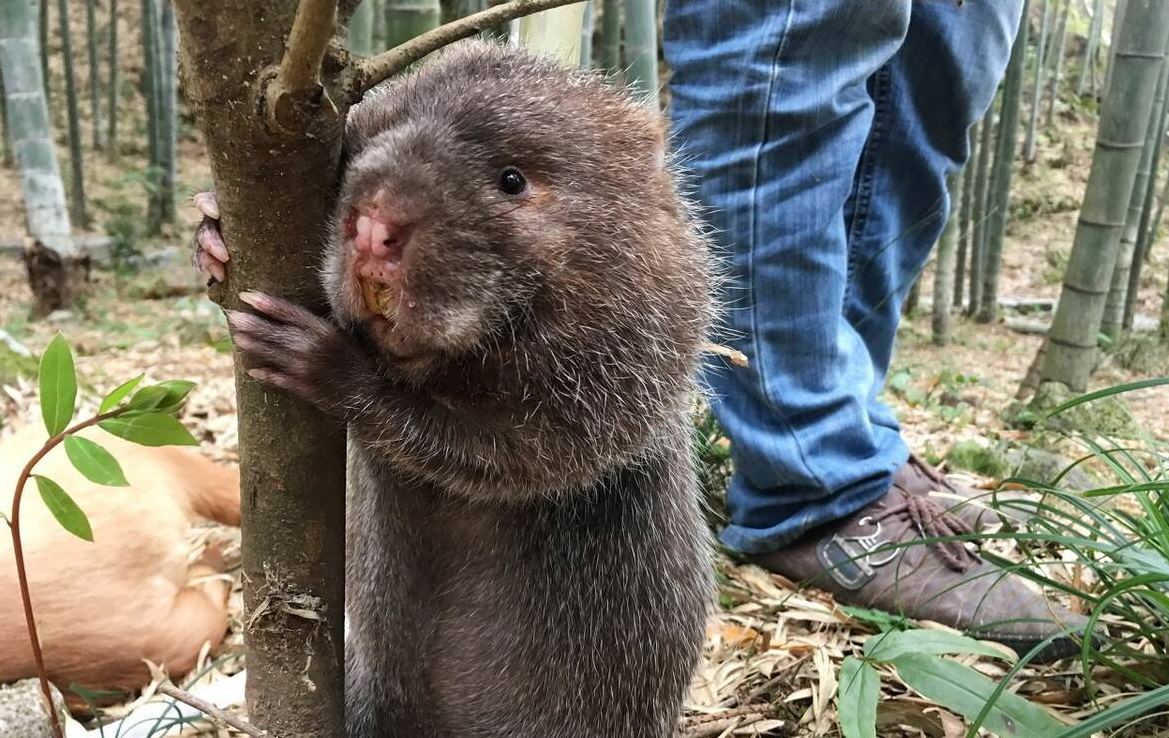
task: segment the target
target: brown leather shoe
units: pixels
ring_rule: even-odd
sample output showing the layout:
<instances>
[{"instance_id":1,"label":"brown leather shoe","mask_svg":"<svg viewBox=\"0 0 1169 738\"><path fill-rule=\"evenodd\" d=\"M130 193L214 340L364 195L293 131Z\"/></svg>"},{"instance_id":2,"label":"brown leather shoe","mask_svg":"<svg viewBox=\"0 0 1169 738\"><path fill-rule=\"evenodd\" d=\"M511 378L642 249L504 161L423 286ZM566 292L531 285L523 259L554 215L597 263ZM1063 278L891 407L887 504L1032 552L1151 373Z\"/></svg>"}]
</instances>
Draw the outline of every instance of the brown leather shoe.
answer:
<instances>
[{"instance_id":1,"label":"brown leather shoe","mask_svg":"<svg viewBox=\"0 0 1169 738\"><path fill-rule=\"evenodd\" d=\"M1019 522L1027 516L1009 507L995 508L990 505L994 499L1007 499L1006 495L978 489L952 482L936 469L912 453L908 460L894 475L893 485L911 495L928 497L938 503L938 507L962 519L973 531L984 532L997 525L1005 519Z\"/></svg>"},{"instance_id":2,"label":"brown leather shoe","mask_svg":"<svg viewBox=\"0 0 1169 738\"><path fill-rule=\"evenodd\" d=\"M891 547L923 538L969 534L973 529L930 496L910 493L895 485L887 495L844 520L817 528L792 545L773 553L753 556L756 563L791 580L831 592L842 604L886 610L915 619L928 619L962 630L977 638L1000 642L1022 655L1054 633L1070 628L1081 633L1087 619L1047 599L1021 578L998 569L975 554L971 545L960 541ZM1074 638L1064 636L1051 641L1036 658L1036 662L1048 662L1074 654L1080 647Z\"/></svg>"}]
</instances>

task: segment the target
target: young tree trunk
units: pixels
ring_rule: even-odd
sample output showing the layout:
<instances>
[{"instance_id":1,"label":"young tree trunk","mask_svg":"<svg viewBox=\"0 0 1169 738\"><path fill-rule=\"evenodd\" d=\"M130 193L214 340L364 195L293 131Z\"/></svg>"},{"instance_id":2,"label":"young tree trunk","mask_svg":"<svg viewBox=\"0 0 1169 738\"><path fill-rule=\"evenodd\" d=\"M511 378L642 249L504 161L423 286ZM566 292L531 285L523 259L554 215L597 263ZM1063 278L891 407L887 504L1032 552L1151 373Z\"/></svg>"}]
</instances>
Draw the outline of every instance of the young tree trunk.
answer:
<instances>
[{"instance_id":1,"label":"young tree trunk","mask_svg":"<svg viewBox=\"0 0 1169 738\"><path fill-rule=\"evenodd\" d=\"M1154 117L1151 121L1148 136L1153 142L1152 150L1147 169L1148 173L1140 206L1140 214L1133 254L1131 259L1125 297L1122 324L1123 330L1130 330L1133 325L1142 271L1152 241L1151 222L1161 156L1169 114L1169 60L1163 63L1159 85L1160 101L1154 100Z\"/></svg>"},{"instance_id":2,"label":"young tree trunk","mask_svg":"<svg viewBox=\"0 0 1169 738\"><path fill-rule=\"evenodd\" d=\"M87 263L86 254L79 252L72 238L68 211L50 126L38 55L37 22L32 4L28 2L0 2L0 72L4 79L4 107L8 116L8 136L12 142L20 172L27 231L32 242L28 250L51 253L44 270L30 263L30 281L34 295L34 312L40 316L60 307L71 307L73 298L84 287L84 269L78 267Z\"/></svg>"},{"instance_id":3,"label":"young tree trunk","mask_svg":"<svg viewBox=\"0 0 1169 738\"><path fill-rule=\"evenodd\" d=\"M1073 0L1064 0L1062 9L1056 29L1056 38L1054 44L1054 56L1052 72L1049 81L1049 96L1045 119L1045 127L1050 128L1054 126L1054 117L1056 104L1059 97L1065 59L1068 21Z\"/></svg>"},{"instance_id":4,"label":"young tree trunk","mask_svg":"<svg viewBox=\"0 0 1169 738\"><path fill-rule=\"evenodd\" d=\"M71 169L70 185L71 195L71 212L74 223L84 229L88 224L84 187L84 165L82 151L78 106L74 73L71 37L68 15L67 0L58 0L59 29L64 63Z\"/></svg>"},{"instance_id":5,"label":"young tree trunk","mask_svg":"<svg viewBox=\"0 0 1169 738\"><path fill-rule=\"evenodd\" d=\"M160 223L173 223L175 219L175 187L177 176L177 31L172 0L162 0L160 7L158 42L156 60L158 75L157 103L158 107L158 159L159 173L157 197Z\"/></svg>"},{"instance_id":6,"label":"young tree trunk","mask_svg":"<svg viewBox=\"0 0 1169 738\"><path fill-rule=\"evenodd\" d=\"M437 0L392 0L390 4L384 6L387 47L394 47L438 26L440 18L440 8Z\"/></svg>"},{"instance_id":7,"label":"young tree trunk","mask_svg":"<svg viewBox=\"0 0 1169 738\"><path fill-rule=\"evenodd\" d=\"M117 136L118 106L119 67L118 50L118 0L110 0L110 9L108 29L108 75L107 106L108 112L107 155L109 161L116 163L120 157Z\"/></svg>"},{"instance_id":8,"label":"young tree trunk","mask_svg":"<svg viewBox=\"0 0 1169 738\"><path fill-rule=\"evenodd\" d=\"M658 51L656 6L654 0L625 0L625 36L624 50L628 76L627 81L642 98L656 109L658 105Z\"/></svg>"},{"instance_id":9,"label":"young tree trunk","mask_svg":"<svg viewBox=\"0 0 1169 738\"><path fill-rule=\"evenodd\" d=\"M247 693L251 722L276 736L344 737L343 675L344 551L344 436L334 420L286 393L264 387L250 377L241 354L235 362L239 419L245 640L248 660ZM274 132L258 112L262 71L280 63L298 1L266 2L266 13L254 13L251 0L176 0L185 97L205 137L226 240L232 247L228 279L212 296L225 307L242 309L236 294L245 289L261 290L305 302L323 313L327 307L313 267L320 263L323 228L331 215L332 177L338 168L345 101L337 96L339 117L322 108L310 134L295 136ZM283 607L293 601L320 619L309 619ZM249 49L246 62L223 48Z\"/></svg>"},{"instance_id":10,"label":"young tree trunk","mask_svg":"<svg viewBox=\"0 0 1169 738\"><path fill-rule=\"evenodd\" d=\"M1163 62L1159 77L1130 198L1116 253L1116 258L1101 323L1101 332L1114 341L1121 333L1130 275L1133 265L1138 230L1141 218L1145 192L1149 181L1154 149L1159 138L1157 130L1165 97L1166 74L1169 68Z\"/></svg>"},{"instance_id":11,"label":"young tree trunk","mask_svg":"<svg viewBox=\"0 0 1169 738\"><path fill-rule=\"evenodd\" d=\"M1076 392L1084 390L1096 357L1098 333L1117 252L1120 230L1131 195L1161 65L1165 41L1169 31L1169 0L1131 0L1117 37L1117 50L1114 77L1102 107L1094 156L1061 295L1048 337L1049 345L1042 372L1043 380L1061 382Z\"/></svg>"},{"instance_id":12,"label":"young tree trunk","mask_svg":"<svg viewBox=\"0 0 1169 738\"><path fill-rule=\"evenodd\" d=\"M622 6L621 0L602 0L602 19L600 57L599 62L600 66L608 74L615 75L620 72L621 62Z\"/></svg>"},{"instance_id":13,"label":"young tree trunk","mask_svg":"<svg viewBox=\"0 0 1169 738\"><path fill-rule=\"evenodd\" d=\"M972 240L970 249L969 296L967 315L974 316L980 311L982 305L983 271L985 256L987 215L991 204L988 196L990 156L993 145L993 137L995 117L995 107L993 103L981 122L974 186L974 197L972 213Z\"/></svg>"},{"instance_id":14,"label":"young tree trunk","mask_svg":"<svg viewBox=\"0 0 1169 738\"><path fill-rule=\"evenodd\" d=\"M87 52L89 68L88 77L91 106L92 147L96 150L102 149L100 116L101 118L99 86L98 81L99 76L96 29L95 6L96 0L86 0L86 32Z\"/></svg>"},{"instance_id":15,"label":"young tree trunk","mask_svg":"<svg viewBox=\"0 0 1169 738\"><path fill-rule=\"evenodd\" d=\"M950 174L948 183L951 211L938 243L935 262L932 315L932 340L935 345L944 345L949 342L950 330L950 321L956 277L955 273L959 236L958 224L961 218L958 205L963 200L964 194L963 189L964 179L962 171Z\"/></svg>"},{"instance_id":16,"label":"young tree trunk","mask_svg":"<svg viewBox=\"0 0 1169 738\"><path fill-rule=\"evenodd\" d=\"M357 7L350 21L348 32L347 47L353 53L364 56L374 53L373 44L373 22L375 7L375 0L363 0Z\"/></svg>"},{"instance_id":17,"label":"young tree trunk","mask_svg":"<svg viewBox=\"0 0 1169 738\"><path fill-rule=\"evenodd\" d=\"M162 215L160 209L161 202L158 196L162 171L161 148L162 126L160 122L161 114L161 84L159 24L158 0L142 0L141 31L143 54L142 87L146 103L147 121L147 166L146 177L148 194L147 207L147 233L156 234L161 231Z\"/></svg>"},{"instance_id":18,"label":"young tree trunk","mask_svg":"<svg viewBox=\"0 0 1169 738\"><path fill-rule=\"evenodd\" d=\"M1094 95L1096 91L1096 74L1097 60L1105 10L1105 0L1095 0L1085 50L1084 60L1076 90L1077 96L1083 98L1089 91L1089 80L1091 84L1090 92Z\"/></svg>"},{"instance_id":19,"label":"young tree trunk","mask_svg":"<svg viewBox=\"0 0 1169 738\"><path fill-rule=\"evenodd\" d=\"M1052 0L1043 0L1042 17L1039 37L1036 44L1036 56L1030 113L1025 138L1023 153L1024 160L1029 163L1034 161L1035 157L1036 133L1043 94L1044 73L1046 69L1046 60L1049 53L1049 44L1050 28L1053 22Z\"/></svg>"},{"instance_id":20,"label":"young tree trunk","mask_svg":"<svg viewBox=\"0 0 1169 738\"><path fill-rule=\"evenodd\" d=\"M1028 34L1027 13L1031 0L1023 0L1023 22L1020 23L1003 84L1002 105L998 129L993 174L988 196L989 203L987 217L986 240L981 305L976 317L977 322L991 322L997 315L998 281L1002 258L1002 252L1009 212L1010 191L1013 174Z\"/></svg>"},{"instance_id":21,"label":"young tree trunk","mask_svg":"<svg viewBox=\"0 0 1169 738\"><path fill-rule=\"evenodd\" d=\"M968 139L971 143L971 150L967 163L963 169L963 181L961 187L959 233L955 263L955 272L952 299L952 306L960 309L963 305L965 288L967 254L970 244L971 236L974 177L977 141L981 123L976 123L968 134Z\"/></svg>"}]
</instances>

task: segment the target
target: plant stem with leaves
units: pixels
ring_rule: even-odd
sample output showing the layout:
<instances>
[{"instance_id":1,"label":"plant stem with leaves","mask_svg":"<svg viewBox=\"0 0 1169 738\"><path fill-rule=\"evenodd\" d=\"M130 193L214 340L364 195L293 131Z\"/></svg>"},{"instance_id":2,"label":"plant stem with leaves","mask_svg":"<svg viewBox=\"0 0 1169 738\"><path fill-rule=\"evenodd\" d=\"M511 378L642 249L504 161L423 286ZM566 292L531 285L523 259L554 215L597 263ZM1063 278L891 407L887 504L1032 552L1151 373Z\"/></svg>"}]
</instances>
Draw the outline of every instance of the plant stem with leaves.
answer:
<instances>
[{"instance_id":1,"label":"plant stem with leaves","mask_svg":"<svg viewBox=\"0 0 1169 738\"><path fill-rule=\"evenodd\" d=\"M102 402L96 415L73 424L77 393L77 385L72 354L64 338L59 333L47 346L40 360L39 385L42 416L49 438L24 466L17 479L8 520L23 610L39 682L54 738L64 738L54 706L36 623L24 556L21 533L21 501L29 480L34 480L42 499L53 516L66 531L86 541L94 541L92 528L85 514L62 487L47 477L33 473L36 465L62 443L68 458L78 472L94 483L110 486L124 486L128 484L117 460L96 442L77 435L80 431L97 426L116 436L145 446L198 445L196 441L174 416L181 407L194 383L179 381L166 382L145 387L130 396L142 379L141 375L114 389Z\"/></svg>"}]
</instances>

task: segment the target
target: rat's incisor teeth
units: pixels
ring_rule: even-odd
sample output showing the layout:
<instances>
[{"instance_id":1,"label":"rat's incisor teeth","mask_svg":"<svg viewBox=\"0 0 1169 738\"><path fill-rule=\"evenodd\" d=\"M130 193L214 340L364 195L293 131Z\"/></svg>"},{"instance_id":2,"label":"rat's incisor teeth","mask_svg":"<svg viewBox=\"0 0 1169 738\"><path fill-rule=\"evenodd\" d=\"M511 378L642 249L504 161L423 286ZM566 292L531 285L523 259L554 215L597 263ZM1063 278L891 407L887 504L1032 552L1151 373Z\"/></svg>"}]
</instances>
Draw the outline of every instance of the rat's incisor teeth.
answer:
<instances>
[{"instance_id":1,"label":"rat's incisor teeth","mask_svg":"<svg viewBox=\"0 0 1169 738\"><path fill-rule=\"evenodd\" d=\"M376 314L381 314L381 309L379 303L376 289L372 283L365 279L360 279L361 290L364 303L367 309Z\"/></svg>"},{"instance_id":2,"label":"rat's incisor teeth","mask_svg":"<svg viewBox=\"0 0 1169 738\"><path fill-rule=\"evenodd\" d=\"M367 308L373 313L391 319L396 315L396 308L389 288L383 285L378 285L368 280L360 279L363 300Z\"/></svg>"}]
</instances>

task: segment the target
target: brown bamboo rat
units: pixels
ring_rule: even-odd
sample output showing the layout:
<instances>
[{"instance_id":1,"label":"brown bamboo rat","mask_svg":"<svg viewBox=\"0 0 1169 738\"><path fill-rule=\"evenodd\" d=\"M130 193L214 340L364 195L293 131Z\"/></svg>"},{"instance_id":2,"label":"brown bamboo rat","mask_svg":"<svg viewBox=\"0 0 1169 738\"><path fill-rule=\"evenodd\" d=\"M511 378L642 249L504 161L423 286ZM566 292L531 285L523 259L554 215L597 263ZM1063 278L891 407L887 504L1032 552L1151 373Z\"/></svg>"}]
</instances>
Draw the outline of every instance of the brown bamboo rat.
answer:
<instances>
[{"instance_id":1,"label":"brown bamboo rat","mask_svg":"<svg viewBox=\"0 0 1169 738\"><path fill-rule=\"evenodd\" d=\"M347 161L321 278L332 307L331 320L265 293L240 295L256 313L229 312L236 345L263 365L251 375L317 404L348 424L350 439L347 559L347 718L350 736L410 738L665 738L672 734L702 641L712 573L690 450L693 379L711 312L708 247L669 169L662 118L602 79L526 52L477 42L457 44L415 72L378 87L349 113L346 130ZM196 200L208 218L198 232L197 260L205 271L222 279L228 253L217 231L215 198L207 193Z\"/></svg>"}]
</instances>

